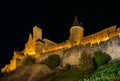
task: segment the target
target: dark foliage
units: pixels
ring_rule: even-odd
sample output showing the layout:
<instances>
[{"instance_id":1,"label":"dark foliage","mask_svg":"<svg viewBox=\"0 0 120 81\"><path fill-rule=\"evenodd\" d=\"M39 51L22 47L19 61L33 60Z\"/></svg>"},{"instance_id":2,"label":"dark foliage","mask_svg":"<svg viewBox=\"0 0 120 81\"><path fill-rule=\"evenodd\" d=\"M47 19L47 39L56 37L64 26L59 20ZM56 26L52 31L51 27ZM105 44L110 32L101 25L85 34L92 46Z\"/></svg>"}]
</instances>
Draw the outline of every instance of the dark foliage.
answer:
<instances>
[{"instance_id":1,"label":"dark foliage","mask_svg":"<svg viewBox=\"0 0 120 81\"><path fill-rule=\"evenodd\" d=\"M49 57L45 59L45 63L49 68L53 69L57 67L57 65L58 67L60 63L60 59L59 55L53 54L55 55L50 55Z\"/></svg>"},{"instance_id":2,"label":"dark foliage","mask_svg":"<svg viewBox=\"0 0 120 81\"><path fill-rule=\"evenodd\" d=\"M22 62L23 66L24 65L31 63L35 63L36 60L35 57L31 56L28 56L24 58Z\"/></svg>"},{"instance_id":3,"label":"dark foliage","mask_svg":"<svg viewBox=\"0 0 120 81\"><path fill-rule=\"evenodd\" d=\"M83 71L90 72L94 70L94 64L93 59L90 53L86 52L86 50L83 50L81 53L80 61L79 66L80 64L80 70Z\"/></svg>"},{"instance_id":4,"label":"dark foliage","mask_svg":"<svg viewBox=\"0 0 120 81\"><path fill-rule=\"evenodd\" d=\"M93 59L96 67L98 67L108 62L111 58L111 56L110 55L105 53L105 52L100 51L102 50L97 50L99 51L95 51L94 54L94 58Z\"/></svg>"}]
</instances>

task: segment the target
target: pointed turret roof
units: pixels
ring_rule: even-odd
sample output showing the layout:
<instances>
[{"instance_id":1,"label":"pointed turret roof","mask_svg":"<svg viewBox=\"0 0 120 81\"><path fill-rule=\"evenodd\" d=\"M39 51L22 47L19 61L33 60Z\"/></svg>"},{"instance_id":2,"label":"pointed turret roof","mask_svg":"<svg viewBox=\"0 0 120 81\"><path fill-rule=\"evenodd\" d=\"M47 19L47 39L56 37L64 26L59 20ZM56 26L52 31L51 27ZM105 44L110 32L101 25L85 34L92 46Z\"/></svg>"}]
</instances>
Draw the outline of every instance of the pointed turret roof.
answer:
<instances>
[{"instance_id":1,"label":"pointed turret roof","mask_svg":"<svg viewBox=\"0 0 120 81\"><path fill-rule=\"evenodd\" d=\"M79 26L80 25L78 21L77 17L76 15L72 26Z\"/></svg>"},{"instance_id":2,"label":"pointed turret roof","mask_svg":"<svg viewBox=\"0 0 120 81\"><path fill-rule=\"evenodd\" d=\"M79 24L77 17L76 15L72 26L82 26L82 23Z\"/></svg>"}]
</instances>

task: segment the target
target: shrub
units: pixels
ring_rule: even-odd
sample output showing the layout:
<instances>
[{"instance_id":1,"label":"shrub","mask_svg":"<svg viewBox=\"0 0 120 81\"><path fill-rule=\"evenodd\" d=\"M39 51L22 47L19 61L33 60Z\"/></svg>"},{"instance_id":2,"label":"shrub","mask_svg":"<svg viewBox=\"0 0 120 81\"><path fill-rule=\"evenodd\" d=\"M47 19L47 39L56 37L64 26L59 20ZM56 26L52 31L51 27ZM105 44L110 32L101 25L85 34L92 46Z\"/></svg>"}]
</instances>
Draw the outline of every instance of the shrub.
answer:
<instances>
[{"instance_id":1,"label":"shrub","mask_svg":"<svg viewBox=\"0 0 120 81\"><path fill-rule=\"evenodd\" d=\"M70 70L71 69L71 65L67 63L65 67L66 70Z\"/></svg>"},{"instance_id":2,"label":"shrub","mask_svg":"<svg viewBox=\"0 0 120 81\"><path fill-rule=\"evenodd\" d=\"M60 59L59 55L53 54L55 55L50 55L49 57L45 59L45 63L49 68L53 69L57 67L57 65L58 67L60 63Z\"/></svg>"},{"instance_id":3,"label":"shrub","mask_svg":"<svg viewBox=\"0 0 120 81\"><path fill-rule=\"evenodd\" d=\"M30 55L26 57L25 57L22 62L23 66L24 65L31 63L35 63L35 59L36 61L35 57L34 57Z\"/></svg>"},{"instance_id":4,"label":"shrub","mask_svg":"<svg viewBox=\"0 0 120 81\"><path fill-rule=\"evenodd\" d=\"M111 59L110 55L106 54L107 53L100 51L102 50L97 50L99 51L95 51L94 54L94 59L93 57L96 68L97 67L98 67L106 63Z\"/></svg>"},{"instance_id":5,"label":"shrub","mask_svg":"<svg viewBox=\"0 0 120 81\"><path fill-rule=\"evenodd\" d=\"M80 64L80 70L82 71L89 72L93 71L94 67L94 64L93 59L90 53L87 53L86 50L82 50L81 52L81 56L79 60L80 60L79 66Z\"/></svg>"},{"instance_id":6,"label":"shrub","mask_svg":"<svg viewBox=\"0 0 120 81\"><path fill-rule=\"evenodd\" d=\"M3 77L4 75L1 71L0 73L0 77Z\"/></svg>"}]
</instances>

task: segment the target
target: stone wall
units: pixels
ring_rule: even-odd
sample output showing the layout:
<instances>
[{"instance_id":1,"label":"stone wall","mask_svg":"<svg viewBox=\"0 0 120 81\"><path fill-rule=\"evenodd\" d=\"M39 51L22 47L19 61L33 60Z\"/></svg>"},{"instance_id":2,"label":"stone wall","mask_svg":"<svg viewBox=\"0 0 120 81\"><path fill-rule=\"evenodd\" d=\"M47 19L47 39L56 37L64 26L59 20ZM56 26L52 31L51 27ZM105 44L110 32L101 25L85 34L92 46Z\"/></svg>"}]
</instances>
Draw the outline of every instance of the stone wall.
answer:
<instances>
[{"instance_id":1,"label":"stone wall","mask_svg":"<svg viewBox=\"0 0 120 81\"><path fill-rule=\"evenodd\" d=\"M4 72L2 73L7 72L8 73L14 70L20 66L22 65L21 62L21 61L24 57L25 56L21 53L17 51L14 51L14 55L12 59L10 60L10 64L6 64L4 68L1 69L1 72Z\"/></svg>"},{"instance_id":2,"label":"stone wall","mask_svg":"<svg viewBox=\"0 0 120 81\"><path fill-rule=\"evenodd\" d=\"M58 49L60 50L51 51L43 53L41 53L39 59L38 58L36 62L38 62L38 63L44 60L50 56L51 55L56 54L60 56L62 62L63 55L63 51L66 49Z\"/></svg>"},{"instance_id":3,"label":"stone wall","mask_svg":"<svg viewBox=\"0 0 120 81\"><path fill-rule=\"evenodd\" d=\"M35 45L34 41L32 37L32 34L30 33L28 41L25 45L24 52L25 56L28 54L33 55L31 54L35 54Z\"/></svg>"},{"instance_id":4,"label":"stone wall","mask_svg":"<svg viewBox=\"0 0 120 81\"><path fill-rule=\"evenodd\" d=\"M77 41L77 40L81 42L74 44L76 45L73 44L73 40L72 42L71 39L67 40L69 42L64 42L54 45L48 46L43 49L43 52L46 52L53 51L65 48L71 48L71 47L77 45L75 46L79 45L77 46L82 45L87 46L85 45L90 44L90 46L91 46L97 43L99 44L99 43L107 40L112 38L113 37L117 35L120 35L120 28L117 28L116 30L116 26L112 26L110 27L105 29L101 31L96 33L82 38L82 39L78 36L76 37L78 38L71 38L74 39ZM74 37L74 35L72 36ZM81 41L79 40L81 39ZM81 35L81 32L80 33Z\"/></svg>"},{"instance_id":5,"label":"stone wall","mask_svg":"<svg viewBox=\"0 0 120 81\"><path fill-rule=\"evenodd\" d=\"M64 68L66 64L74 65L78 65L79 63L79 59L81 56L81 51L84 50L85 50L93 56L93 53L98 50L100 50L107 53L108 54L112 57L112 58L111 62L115 61L120 60L120 38L118 35L114 37L110 39L109 39L106 41L100 42L99 44L97 43L93 44L91 48L90 44L88 44L84 46L76 46L67 50L63 51L63 62L62 60L63 64L63 66Z\"/></svg>"},{"instance_id":6,"label":"stone wall","mask_svg":"<svg viewBox=\"0 0 120 81\"><path fill-rule=\"evenodd\" d=\"M63 56L62 63L63 67L64 67L67 65L65 64L69 64L73 66L75 65L79 65L79 60L81 53L81 49L79 47L75 47L68 50L66 50L63 52Z\"/></svg>"},{"instance_id":7,"label":"stone wall","mask_svg":"<svg viewBox=\"0 0 120 81\"><path fill-rule=\"evenodd\" d=\"M47 53L42 53L40 57L37 61L37 62L41 62L41 61L46 59L49 55L56 54L58 54L60 56L63 67L65 67L67 63L68 64L69 64L73 66L78 66L79 64L79 60L81 56L81 51L84 50L93 56L94 56L93 53L98 50L100 50L107 53L108 54L112 57L111 63L112 62L118 60L120 60L120 38L119 35L115 36L113 38L106 40L108 41L102 41L98 43L100 44L96 43L91 46L90 44L86 44L85 46L81 45L82 46L75 46L71 48L67 49L60 49L55 51L45 52Z\"/></svg>"},{"instance_id":8,"label":"stone wall","mask_svg":"<svg viewBox=\"0 0 120 81\"><path fill-rule=\"evenodd\" d=\"M48 46L48 47L43 49L44 54L46 52L55 51L63 49L66 49L71 47L70 43L67 41L65 42L63 42L52 46Z\"/></svg>"},{"instance_id":9,"label":"stone wall","mask_svg":"<svg viewBox=\"0 0 120 81\"><path fill-rule=\"evenodd\" d=\"M101 42L101 41L105 41L119 34L120 32L119 28L117 29L116 30L116 26L112 26L110 27L105 29L101 31L91 35L87 36L82 39L80 44L83 45L88 44L86 43L90 43L92 47L92 44Z\"/></svg>"}]
</instances>

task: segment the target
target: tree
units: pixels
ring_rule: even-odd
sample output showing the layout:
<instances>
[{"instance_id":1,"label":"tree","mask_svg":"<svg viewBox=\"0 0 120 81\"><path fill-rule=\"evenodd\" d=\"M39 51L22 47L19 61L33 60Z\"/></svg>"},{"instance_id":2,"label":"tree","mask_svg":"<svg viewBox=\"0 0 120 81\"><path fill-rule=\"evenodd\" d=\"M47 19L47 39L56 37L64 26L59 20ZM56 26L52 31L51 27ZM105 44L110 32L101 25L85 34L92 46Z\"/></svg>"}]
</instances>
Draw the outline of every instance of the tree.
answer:
<instances>
[{"instance_id":1,"label":"tree","mask_svg":"<svg viewBox=\"0 0 120 81\"><path fill-rule=\"evenodd\" d=\"M25 57L22 62L23 66L24 65L31 63L35 63L36 60L35 57L34 57L30 55L26 57Z\"/></svg>"},{"instance_id":2,"label":"tree","mask_svg":"<svg viewBox=\"0 0 120 81\"><path fill-rule=\"evenodd\" d=\"M50 55L49 57L45 59L45 63L49 68L53 69L57 67L57 65L58 67L60 63L60 59L59 55L53 54L55 55Z\"/></svg>"},{"instance_id":3,"label":"tree","mask_svg":"<svg viewBox=\"0 0 120 81\"><path fill-rule=\"evenodd\" d=\"M0 78L4 76L4 75L1 71L0 74Z\"/></svg>"},{"instance_id":4,"label":"tree","mask_svg":"<svg viewBox=\"0 0 120 81\"><path fill-rule=\"evenodd\" d=\"M91 72L94 68L94 64L93 59L90 53L86 52L86 50L82 50L81 52L81 56L79 60L80 60L79 66L80 64L80 70L83 71Z\"/></svg>"},{"instance_id":5,"label":"tree","mask_svg":"<svg viewBox=\"0 0 120 81\"><path fill-rule=\"evenodd\" d=\"M111 56L110 55L105 53L106 52L103 52L100 50L96 51L94 53L94 58L93 59L96 67L98 67L106 63L110 60L111 60Z\"/></svg>"}]
</instances>

